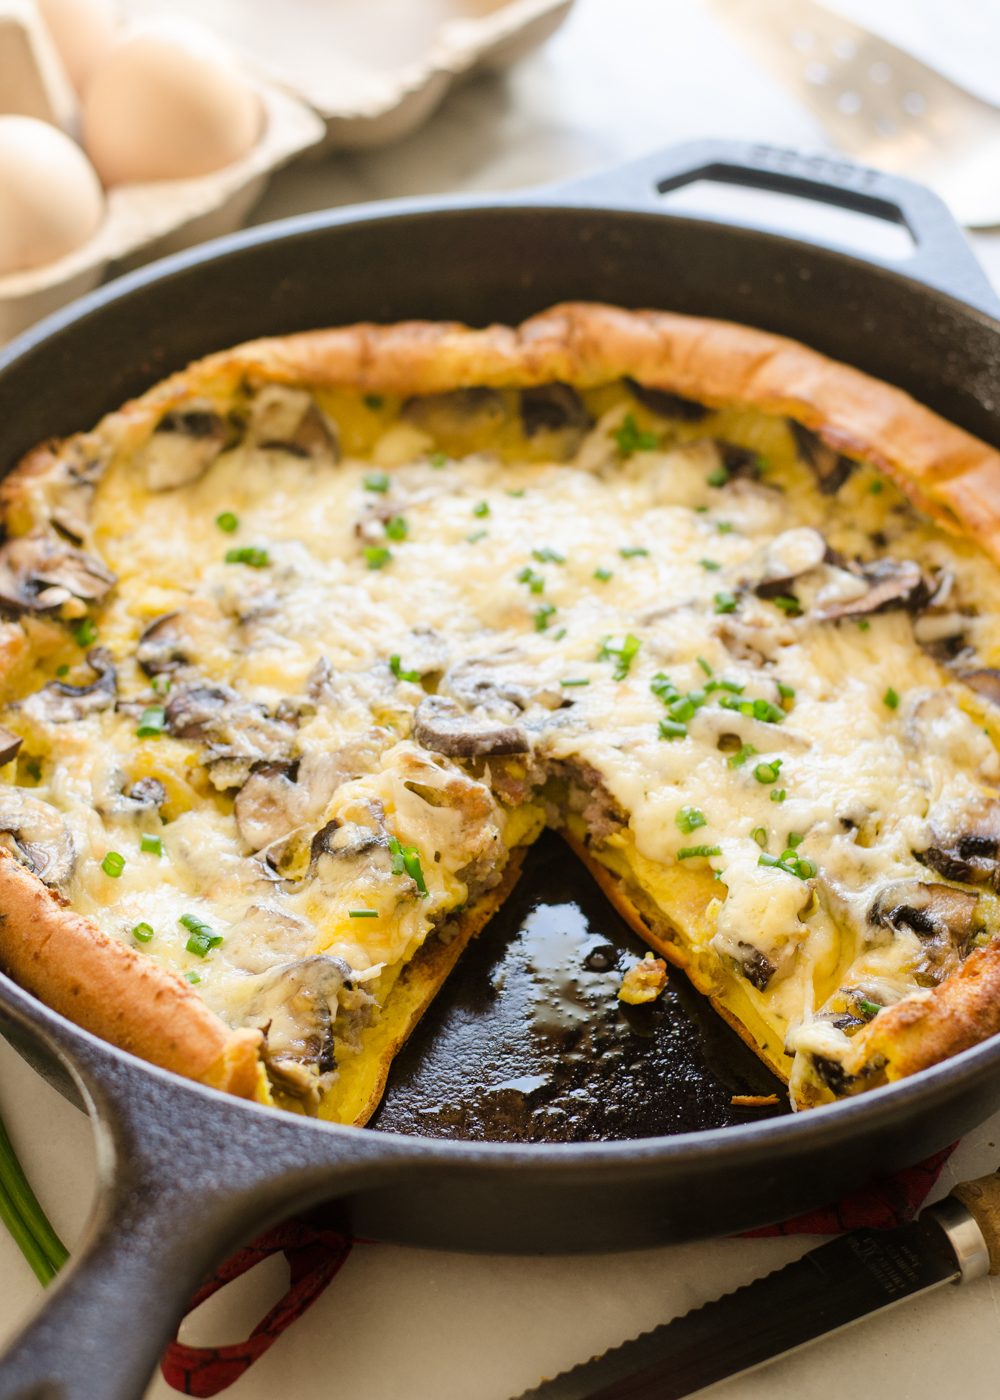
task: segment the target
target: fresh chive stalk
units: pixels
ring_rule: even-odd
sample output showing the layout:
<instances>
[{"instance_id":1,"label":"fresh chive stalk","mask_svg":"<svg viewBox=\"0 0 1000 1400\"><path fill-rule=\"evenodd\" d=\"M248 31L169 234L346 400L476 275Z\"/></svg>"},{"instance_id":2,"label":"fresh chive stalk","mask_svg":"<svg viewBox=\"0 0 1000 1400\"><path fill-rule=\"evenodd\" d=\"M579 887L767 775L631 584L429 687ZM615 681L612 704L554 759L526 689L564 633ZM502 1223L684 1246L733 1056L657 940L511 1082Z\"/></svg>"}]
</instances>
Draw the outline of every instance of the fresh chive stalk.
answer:
<instances>
[{"instance_id":1,"label":"fresh chive stalk","mask_svg":"<svg viewBox=\"0 0 1000 1400\"><path fill-rule=\"evenodd\" d=\"M41 1283L47 1285L70 1256L52 1228L27 1181L4 1126L0 1120L0 1217Z\"/></svg>"}]
</instances>

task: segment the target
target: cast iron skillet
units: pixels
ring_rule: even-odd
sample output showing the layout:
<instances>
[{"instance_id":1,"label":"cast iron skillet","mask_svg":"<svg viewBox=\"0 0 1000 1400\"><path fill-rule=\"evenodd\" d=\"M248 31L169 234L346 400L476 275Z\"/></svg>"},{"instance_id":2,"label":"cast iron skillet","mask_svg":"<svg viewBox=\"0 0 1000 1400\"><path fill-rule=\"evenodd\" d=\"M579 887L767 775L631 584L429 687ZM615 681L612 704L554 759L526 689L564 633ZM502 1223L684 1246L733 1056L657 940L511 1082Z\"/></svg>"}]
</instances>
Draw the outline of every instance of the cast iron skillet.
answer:
<instances>
[{"instance_id":1,"label":"cast iron skillet","mask_svg":"<svg viewBox=\"0 0 1000 1400\"><path fill-rule=\"evenodd\" d=\"M844 164L736 144L696 143L570 185L489 199L431 199L320 213L248 231L156 264L96 292L32 330L0 355L0 420L5 471L36 440L89 426L103 413L195 357L252 337L368 319L439 318L513 323L561 299L584 298L727 317L793 336L904 388L949 418L1000 446L1000 306L940 201L919 186ZM40 1310L0 1361L0 1400L138 1400L190 1294L216 1262L258 1231L311 1204L337 1199L361 1234L424 1246L506 1253L620 1250L738 1231L803 1211L950 1143L1000 1106L1000 1039L996 1038L918 1076L846 1103L742 1126L629 1141L517 1145L444 1140L328 1125L235 1100L156 1069L86 1034L0 976L0 1028L16 1047L92 1115L99 1143L100 1193L96 1211L75 1259L48 1291ZM703 177L799 194L904 224L918 247L903 269L729 224L663 214L657 194Z\"/></svg>"}]
</instances>

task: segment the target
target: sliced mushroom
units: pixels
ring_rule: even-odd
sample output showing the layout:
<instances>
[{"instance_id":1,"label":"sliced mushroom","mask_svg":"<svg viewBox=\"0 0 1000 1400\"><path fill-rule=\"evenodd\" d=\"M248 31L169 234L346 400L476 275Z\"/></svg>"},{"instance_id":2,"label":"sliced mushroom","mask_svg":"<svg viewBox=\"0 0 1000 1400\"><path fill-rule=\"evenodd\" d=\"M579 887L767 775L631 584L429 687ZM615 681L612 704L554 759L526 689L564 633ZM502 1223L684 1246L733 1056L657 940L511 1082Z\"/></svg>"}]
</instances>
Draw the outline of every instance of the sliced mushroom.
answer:
<instances>
[{"instance_id":1,"label":"sliced mushroom","mask_svg":"<svg viewBox=\"0 0 1000 1400\"><path fill-rule=\"evenodd\" d=\"M964 813L962 829L945 831L932 822L931 831L933 842L928 848L914 853L921 862L948 879L974 884L989 881L1000 889L1000 865L997 858L1000 847L1000 801L985 798L982 803Z\"/></svg>"},{"instance_id":2,"label":"sliced mushroom","mask_svg":"<svg viewBox=\"0 0 1000 1400\"><path fill-rule=\"evenodd\" d=\"M350 984L354 971L344 960L319 953L274 967L248 980L237 1025L264 1030L266 1038L266 1058L269 1069L285 1089L315 1108L336 1072L335 1043L338 1038L357 1049L359 1031L369 1021L375 1004L371 996Z\"/></svg>"},{"instance_id":3,"label":"sliced mushroom","mask_svg":"<svg viewBox=\"0 0 1000 1400\"><path fill-rule=\"evenodd\" d=\"M479 708L514 719L518 713L537 703L550 710L559 709L567 697L555 681L542 679L521 652L511 651L462 661L447 671L440 689L455 698L468 710Z\"/></svg>"},{"instance_id":4,"label":"sliced mushroom","mask_svg":"<svg viewBox=\"0 0 1000 1400\"><path fill-rule=\"evenodd\" d=\"M757 481L761 474L760 456L755 451L723 440L716 440L716 445L722 462L731 480L737 479Z\"/></svg>"},{"instance_id":5,"label":"sliced mushroom","mask_svg":"<svg viewBox=\"0 0 1000 1400\"><path fill-rule=\"evenodd\" d=\"M958 672L958 677L961 681L993 704L1000 705L1000 670L992 668L979 668L972 670L963 670Z\"/></svg>"},{"instance_id":6,"label":"sliced mushroom","mask_svg":"<svg viewBox=\"0 0 1000 1400\"><path fill-rule=\"evenodd\" d=\"M521 726L501 724L465 713L457 703L442 696L428 696L417 708L414 714L412 732L414 739L423 747L448 756L465 758L524 753L531 751L527 732Z\"/></svg>"},{"instance_id":7,"label":"sliced mushroom","mask_svg":"<svg viewBox=\"0 0 1000 1400\"><path fill-rule=\"evenodd\" d=\"M868 917L869 923L895 932L905 928L917 935L922 944L922 955L914 970L917 980L926 985L935 985L956 968L965 956L973 929L973 917L978 900L977 894L945 885L908 881L881 892L872 904Z\"/></svg>"},{"instance_id":8,"label":"sliced mushroom","mask_svg":"<svg viewBox=\"0 0 1000 1400\"><path fill-rule=\"evenodd\" d=\"M23 742L22 737L0 725L0 766L8 764L18 755Z\"/></svg>"},{"instance_id":9,"label":"sliced mushroom","mask_svg":"<svg viewBox=\"0 0 1000 1400\"><path fill-rule=\"evenodd\" d=\"M1 787L0 792L0 843L45 884L61 885L72 873L74 855L71 838L62 816L53 806L16 787Z\"/></svg>"},{"instance_id":10,"label":"sliced mushroom","mask_svg":"<svg viewBox=\"0 0 1000 1400\"><path fill-rule=\"evenodd\" d=\"M87 654L87 660L97 677L86 685L78 686L59 681L50 682L18 704L24 714L37 721L48 723L66 723L78 721L90 714L114 707L117 688L117 674L109 651L102 647L94 647Z\"/></svg>"},{"instance_id":11,"label":"sliced mushroom","mask_svg":"<svg viewBox=\"0 0 1000 1400\"><path fill-rule=\"evenodd\" d=\"M336 426L320 409L311 395L304 390L272 384L264 387L254 396L250 418L250 437L255 445L266 450L280 450L299 457L327 458L336 463L341 456Z\"/></svg>"},{"instance_id":12,"label":"sliced mushroom","mask_svg":"<svg viewBox=\"0 0 1000 1400\"><path fill-rule=\"evenodd\" d=\"M181 612L172 612L156 619L144 630L136 649L136 660L146 675L153 676L174 671L190 662L183 646L191 644L180 626Z\"/></svg>"},{"instance_id":13,"label":"sliced mushroom","mask_svg":"<svg viewBox=\"0 0 1000 1400\"><path fill-rule=\"evenodd\" d=\"M59 606L73 597L88 601L102 598L116 582L116 576L96 557L79 549L56 536L35 532L8 540L0 549L0 603L19 610L40 611Z\"/></svg>"},{"instance_id":14,"label":"sliced mushroom","mask_svg":"<svg viewBox=\"0 0 1000 1400\"><path fill-rule=\"evenodd\" d=\"M296 782L298 763L284 763L255 764L250 776L235 799L235 814L239 832L252 851L259 851L287 835L302 822L309 795Z\"/></svg>"},{"instance_id":15,"label":"sliced mushroom","mask_svg":"<svg viewBox=\"0 0 1000 1400\"><path fill-rule=\"evenodd\" d=\"M295 725L287 720L272 718L263 704L245 699L229 686L175 685L165 707L168 731L175 737L201 741L209 747L204 761L212 767L212 781L217 788L240 786L248 780L252 765L264 760L287 761L295 735Z\"/></svg>"},{"instance_id":16,"label":"sliced mushroom","mask_svg":"<svg viewBox=\"0 0 1000 1400\"><path fill-rule=\"evenodd\" d=\"M289 960L306 956L317 939L317 928L307 919L271 904L250 905L243 916L231 929L225 939L226 959L235 966L249 973L258 974L265 972L279 964L287 964Z\"/></svg>"},{"instance_id":17,"label":"sliced mushroom","mask_svg":"<svg viewBox=\"0 0 1000 1400\"><path fill-rule=\"evenodd\" d=\"M145 809L158 809L167 801L167 794L165 786L160 780L150 777L145 777L133 784L127 795L129 799Z\"/></svg>"},{"instance_id":18,"label":"sliced mushroom","mask_svg":"<svg viewBox=\"0 0 1000 1400\"><path fill-rule=\"evenodd\" d=\"M826 542L817 530L808 527L797 527L783 532L774 538L767 550L764 568L764 578L755 588L756 595L766 599L787 595L796 578L818 567L823 563L827 553Z\"/></svg>"},{"instance_id":19,"label":"sliced mushroom","mask_svg":"<svg viewBox=\"0 0 1000 1400\"><path fill-rule=\"evenodd\" d=\"M832 495L837 493L858 464L850 458L838 453L830 447L815 433L794 419L789 419L788 423L794 437L799 456L811 467L816 477L819 489L822 494Z\"/></svg>"},{"instance_id":20,"label":"sliced mushroom","mask_svg":"<svg viewBox=\"0 0 1000 1400\"><path fill-rule=\"evenodd\" d=\"M377 848L388 848L388 840L383 831L355 822L342 822L335 818L314 835L310 854L314 860L325 854L344 860L352 860L372 852Z\"/></svg>"},{"instance_id":21,"label":"sliced mushroom","mask_svg":"<svg viewBox=\"0 0 1000 1400\"><path fill-rule=\"evenodd\" d=\"M525 436L531 438L542 432L555 432L566 429L574 430L581 435L589 430L593 422L576 391L566 384L558 382L522 390L520 397L520 411Z\"/></svg>"},{"instance_id":22,"label":"sliced mushroom","mask_svg":"<svg viewBox=\"0 0 1000 1400\"><path fill-rule=\"evenodd\" d=\"M704 405L664 390L642 385L633 379L626 376L624 381L630 392L638 402L659 416L689 422L698 422L703 420L712 410Z\"/></svg>"},{"instance_id":23,"label":"sliced mushroom","mask_svg":"<svg viewBox=\"0 0 1000 1400\"><path fill-rule=\"evenodd\" d=\"M226 446L229 434L225 422L211 407L195 405L165 413L147 443L135 454L136 465L144 472L145 486L151 492L159 492L177 488L199 480Z\"/></svg>"},{"instance_id":24,"label":"sliced mushroom","mask_svg":"<svg viewBox=\"0 0 1000 1400\"><path fill-rule=\"evenodd\" d=\"M867 582L867 591L857 598L823 604L813 609L812 616L816 621L829 621L898 609L918 610L926 603L929 591L927 581L916 561L884 557L852 570L860 580Z\"/></svg>"},{"instance_id":25,"label":"sliced mushroom","mask_svg":"<svg viewBox=\"0 0 1000 1400\"><path fill-rule=\"evenodd\" d=\"M760 991L765 991L776 971L775 967L763 953L753 945L741 940L737 945L739 950L738 967L743 976Z\"/></svg>"},{"instance_id":26,"label":"sliced mushroom","mask_svg":"<svg viewBox=\"0 0 1000 1400\"><path fill-rule=\"evenodd\" d=\"M401 415L402 419L434 437L449 440L472 447L472 440L484 433L500 426L506 416L503 398L498 391L485 387L472 387L439 394L411 398L404 404Z\"/></svg>"}]
</instances>

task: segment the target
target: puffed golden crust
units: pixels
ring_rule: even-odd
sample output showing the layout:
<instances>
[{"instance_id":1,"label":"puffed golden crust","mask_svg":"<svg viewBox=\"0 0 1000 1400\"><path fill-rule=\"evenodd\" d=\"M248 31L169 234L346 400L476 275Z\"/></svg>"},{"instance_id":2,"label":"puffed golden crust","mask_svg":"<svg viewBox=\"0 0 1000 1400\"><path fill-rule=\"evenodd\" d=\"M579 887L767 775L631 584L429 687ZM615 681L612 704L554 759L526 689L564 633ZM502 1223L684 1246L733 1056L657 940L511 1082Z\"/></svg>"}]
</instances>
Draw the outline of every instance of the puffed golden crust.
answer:
<instances>
[{"instance_id":1,"label":"puffed golden crust","mask_svg":"<svg viewBox=\"0 0 1000 1400\"><path fill-rule=\"evenodd\" d=\"M1000 939L996 938L983 948L976 950L948 978L921 1000L905 1000L879 1013L864 1033L864 1041L858 1048L868 1060L876 1056L885 1056L885 1076L890 1080L902 1078L942 1061L1000 1032Z\"/></svg>"},{"instance_id":2,"label":"puffed golden crust","mask_svg":"<svg viewBox=\"0 0 1000 1400\"><path fill-rule=\"evenodd\" d=\"M166 412L193 399L208 400L223 412L244 383L272 382L402 394L431 394L468 386L525 387L559 381L584 389L626 376L710 406L745 405L801 422L837 452L872 463L945 527L975 540L1000 563L1000 453L931 412L903 392L788 339L737 324L655 311L631 312L602 304L569 303L551 308L514 328L496 325L475 331L457 323L364 324L251 342L201 359L106 417L93 430L34 448L0 485L0 518L10 534L51 527L54 519L73 533L89 488L113 457L138 450ZM16 863L5 857L0 863L0 905L7 911L0 951L16 979L99 1035L191 1077L250 1082L249 1040L239 1070L227 1067L236 1042L187 987L64 907ZM923 1003L904 1003L865 1032L865 1043L887 1036L888 1077L899 1077L954 1053L1000 1030L1000 953L971 958ZM653 948L683 966L682 950L656 934L620 890L613 900ZM24 645L18 623L0 638L0 671L15 669ZM182 1025L192 1025L192 1042L185 1049L169 1008L183 1007ZM34 933L25 912L37 904L45 913ZM588 856L588 863L611 895L604 873ZM53 937L61 951L42 953Z\"/></svg>"},{"instance_id":3,"label":"puffed golden crust","mask_svg":"<svg viewBox=\"0 0 1000 1400\"><path fill-rule=\"evenodd\" d=\"M263 1038L259 1030L231 1031L179 977L100 930L92 920L72 910L61 897L46 887L7 851L0 848L0 966L15 982L79 1025L115 1045L161 1067L243 1097L252 1097L257 1088L259 1051Z\"/></svg>"},{"instance_id":4,"label":"puffed golden crust","mask_svg":"<svg viewBox=\"0 0 1000 1400\"><path fill-rule=\"evenodd\" d=\"M402 394L426 394L473 386L524 387L558 380L582 389L627 376L711 406L743 404L800 421L839 453L871 462L945 527L970 535L1000 562L1000 453L923 407L904 392L789 339L733 323L655 311L631 312L601 304L565 303L533 317L516 329L498 325L475 331L457 323L406 322L387 326L364 324L255 341L209 356L167 379L104 420L94 432L36 448L0 487L0 511L17 533L46 518L45 499L51 485L79 471L80 462L111 450L135 450L167 411L195 395L224 402L244 381L345 387Z\"/></svg>"}]
</instances>

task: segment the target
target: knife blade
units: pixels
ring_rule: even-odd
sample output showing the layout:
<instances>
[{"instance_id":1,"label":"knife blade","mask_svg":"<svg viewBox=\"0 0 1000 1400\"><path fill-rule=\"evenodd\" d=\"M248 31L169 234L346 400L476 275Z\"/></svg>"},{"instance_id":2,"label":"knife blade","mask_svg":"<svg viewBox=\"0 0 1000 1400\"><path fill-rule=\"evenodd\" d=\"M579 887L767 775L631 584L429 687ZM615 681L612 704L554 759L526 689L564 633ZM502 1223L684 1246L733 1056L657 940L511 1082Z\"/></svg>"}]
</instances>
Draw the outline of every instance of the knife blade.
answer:
<instances>
[{"instance_id":1,"label":"knife blade","mask_svg":"<svg viewBox=\"0 0 1000 1400\"><path fill-rule=\"evenodd\" d=\"M679 1400L885 1309L947 1283L965 1283L1000 1269L1000 1174L961 1185L952 1196L926 1209L917 1221L889 1230L859 1229L807 1252L801 1259L575 1367L522 1394L517 1400Z\"/></svg>"}]
</instances>

